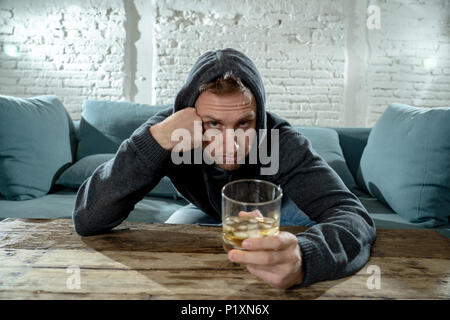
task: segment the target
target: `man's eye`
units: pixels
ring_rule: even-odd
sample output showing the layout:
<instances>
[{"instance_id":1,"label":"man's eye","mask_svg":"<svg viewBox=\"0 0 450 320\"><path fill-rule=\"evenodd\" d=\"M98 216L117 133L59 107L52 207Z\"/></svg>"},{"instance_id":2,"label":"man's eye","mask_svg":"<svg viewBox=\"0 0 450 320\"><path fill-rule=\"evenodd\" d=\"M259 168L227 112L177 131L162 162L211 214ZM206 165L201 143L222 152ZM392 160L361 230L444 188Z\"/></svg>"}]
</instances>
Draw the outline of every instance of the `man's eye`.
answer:
<instances>
[{"instance_id":1,"label":"man's eye","mask_svg":"<svg viewBox=\"0 0 450 320\"><path fill-rule=\"evenodd\" d=\"M212 121L214 122L209 122L208 124L213 127L216 127L218 124L218 122L216 122Z\"/></svg>"},{"instance_id":2,"label":"man's eye","mask_svg":"<svg viewBox=\"0 0 450 320\"><path fill-rule=\"evenodd\" d=\"M248 121L243 121L239 123L240 126L244 126L247 125Z\"/></svg>"}]
</instances>

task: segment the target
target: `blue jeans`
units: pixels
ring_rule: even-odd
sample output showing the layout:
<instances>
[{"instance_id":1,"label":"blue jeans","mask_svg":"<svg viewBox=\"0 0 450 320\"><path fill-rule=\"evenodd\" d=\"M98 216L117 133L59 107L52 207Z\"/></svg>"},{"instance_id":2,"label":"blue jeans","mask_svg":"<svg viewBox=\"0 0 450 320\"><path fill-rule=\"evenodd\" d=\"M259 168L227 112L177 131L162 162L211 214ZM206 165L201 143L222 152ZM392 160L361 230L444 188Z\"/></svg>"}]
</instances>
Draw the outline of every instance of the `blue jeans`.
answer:
<instances>
[{"instance_id":1,"label":"blue jeans","mask_svg":"<svg viewBox=\"0 0 450 320\"><path fill-rule=\"evenodd\" d=\"M172 214L166 222L166 223L179 224L194 224L218 226L221 226L221 220L211 216L205 213L194 205L191 202L190 204L179 209ZM302 210L300 210L294 202L286 196L283 196L282 203L280 225L285 226L311 226L315 224Z\"/></svg>"}]
</instances>

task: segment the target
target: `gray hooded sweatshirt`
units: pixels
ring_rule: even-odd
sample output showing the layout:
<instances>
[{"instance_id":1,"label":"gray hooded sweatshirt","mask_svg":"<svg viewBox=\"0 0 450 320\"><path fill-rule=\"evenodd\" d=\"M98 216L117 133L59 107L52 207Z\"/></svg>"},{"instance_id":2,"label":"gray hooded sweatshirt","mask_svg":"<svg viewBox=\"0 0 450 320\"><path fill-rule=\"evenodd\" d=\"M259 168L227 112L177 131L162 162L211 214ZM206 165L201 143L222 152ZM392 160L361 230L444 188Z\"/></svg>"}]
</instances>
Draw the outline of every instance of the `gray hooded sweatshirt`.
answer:
<instances>
[{"instance_id":1,"label":"gray hooded sweatshirt","mask_svg":"<svg viewBox=\"0 0 450 320\"><path fill-rule=\"evenodd\" d=\"M331 168L312 148L309 140L296 130L285 120L274 113L265 110L265 92L261 76L253 62L245 54L233 49L223 49L204 53L196 62L188 75L186 82L176 96L174 105L156 114L135 130L129 138L122 142L114 158L98 167L91 176L83 183L78 191L73 216L74 228L79 235L87 236L109 231L125 220L138 202L159 183L162 177L168 176L177 190L188 200L206 213L221 219L221 189L227 182L244 178L254 178L270 181L281 186L284 196L288 197L317 224L296 235L298 240L306 276L300 286L304 287L319 281L336 279L353 274L363 267L370 257L370 250L376 238L374 223L356 196L350 192L340 178ZM150 133L149 128L181 109L194 106L199 94L199 87L220 77L228 71L232 71L252 92L256 100L257 108L256 129L267 129L267 135L256 136L258 147L267 142L269 152L271 143L279 143L279 170L272 175L261 175L261 168L270 165L246 161L238 170L225 171L212 164L174 164L171 159L171 152L162 148ZM279 140L271 142L270 129L278 129Z\"/></svg>"}]
</instances>

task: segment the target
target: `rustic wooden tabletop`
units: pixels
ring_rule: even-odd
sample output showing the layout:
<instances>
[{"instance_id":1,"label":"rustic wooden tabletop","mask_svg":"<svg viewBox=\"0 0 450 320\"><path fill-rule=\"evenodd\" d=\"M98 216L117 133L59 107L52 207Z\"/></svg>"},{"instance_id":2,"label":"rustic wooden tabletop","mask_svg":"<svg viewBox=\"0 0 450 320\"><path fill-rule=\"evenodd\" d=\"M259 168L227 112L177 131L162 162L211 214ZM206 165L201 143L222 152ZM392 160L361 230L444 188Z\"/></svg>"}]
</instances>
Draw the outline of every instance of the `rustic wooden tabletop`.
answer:
<instances>
[{"instance_id":1,"label":"rustic wooden tabletop","mask_svg":"<svg viewBox=\"0 0 450 320\"><path fill-rule=\"evenodd\" d=\"M306 288L282 290L272 288L248 272L244 267L229 262L222 248L221 228L194 225L150 224L125 222L108 234L81 238L74 231L71 220L67 219L46 220L42 219L7 219L0 222L0 299L238 299L450 299L450 240L434 231L422 230L397 230L379 229L370 260L361 270L354 275L337 280L320 282ZM304 231L305 227L281 227L286 231L296 233Z\"/></svg>"}]
</instances>

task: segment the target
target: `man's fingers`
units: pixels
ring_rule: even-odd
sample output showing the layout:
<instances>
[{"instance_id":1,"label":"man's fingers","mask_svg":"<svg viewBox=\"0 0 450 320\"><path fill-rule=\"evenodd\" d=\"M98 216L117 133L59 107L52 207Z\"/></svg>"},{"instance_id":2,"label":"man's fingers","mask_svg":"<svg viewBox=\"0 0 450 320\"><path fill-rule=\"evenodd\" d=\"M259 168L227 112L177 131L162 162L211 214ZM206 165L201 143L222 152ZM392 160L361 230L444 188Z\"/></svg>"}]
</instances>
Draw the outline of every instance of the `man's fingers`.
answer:
<instances>
[{"instance_id":1,"label":"man's fingers","mask_svg":"<svg viewBox=\"0 0 450 320\"><path fill-rule=\"evenodd\" d=\"M246 264L261 265L272 265L290 262L295 262L298 258L297 252L293 250L271 251L248 251L236 250L232 250L228 252L228 258L232 261L236 263Z\"/></svg>"},{"instance_id":2,"label":"man's fingers","mask_svg":"<svg viewBox=\"0 0 450 320\"><path fill-rule=\"evenodd\" d=\"M258 238L249 238L243 241L243 248L249 250L282 250L290 246L298 244L298 240L292 233L286 232L281 232L277 235Z\"/></svg>"},{"instance_id":3,"label":"man's fingers","mask_svg":"<svg viewBox=\"0 0 450 320\"><path fill-rule=\"evenodd\" d=\"M236 263L246 264L263 265L271 265L276 264L281 262L281 260L278 252L256 251L255 252L238 250L231 250L228 254L228 258L232 261Z\"/></svg>"},{"instance_id":4,"label":"man's fingers","mask_svg":"<svg viewBox=\"0 0 450 320\"><path fill-rule=\"evenodd\" d=\"M256 218L263 217L259 210L257 209L254 210L249 212L244 211L240 211L238 215L239 217L244 218Z\"/></svg>"}]
</instances>

